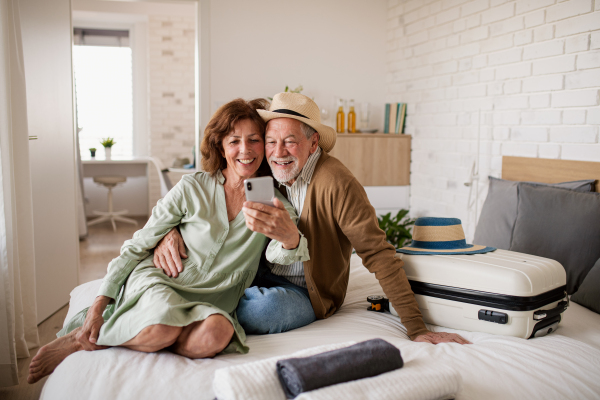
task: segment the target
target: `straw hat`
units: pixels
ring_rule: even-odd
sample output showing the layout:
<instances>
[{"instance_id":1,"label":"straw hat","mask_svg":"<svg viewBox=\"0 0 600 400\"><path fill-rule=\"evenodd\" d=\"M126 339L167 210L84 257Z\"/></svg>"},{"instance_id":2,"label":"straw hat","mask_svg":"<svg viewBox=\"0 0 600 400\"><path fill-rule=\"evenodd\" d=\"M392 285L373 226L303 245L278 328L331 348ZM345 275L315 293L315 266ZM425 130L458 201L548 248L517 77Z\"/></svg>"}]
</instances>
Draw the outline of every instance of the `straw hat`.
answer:
<instances>
[{"instance_id":1,"label":"straw hat","mask_svg":"<svg viewBox=\"0 0 600 400\"><path fill-rule=\"evenodd\" d=\"M265 122L269 121L276 118L290 118L298 120L305 123L315 129L319 134L319 145L325 152L329 152L334 146L336 141L337 135L334 129L328 126L321 124L320 110L316 103L308 97L298 93L283 92L275 95L272 102L269 110L257 110Z\"/></svg>"},{"instance_id":2,"label":"straw hat","mask_svg":"<svg viewBox=\"0 0 600 400\"><path fill-rule=\"evenodd\" d=\"M490 252L496 250L496 248L466 243L465 236L460 219L452 218L423 217L417 219L413 231L413 240L410 245L397 250L399 252L409 254L423 255L444 254L448 255L463 254L474 254Z\"/></svg>"}]
</instances>

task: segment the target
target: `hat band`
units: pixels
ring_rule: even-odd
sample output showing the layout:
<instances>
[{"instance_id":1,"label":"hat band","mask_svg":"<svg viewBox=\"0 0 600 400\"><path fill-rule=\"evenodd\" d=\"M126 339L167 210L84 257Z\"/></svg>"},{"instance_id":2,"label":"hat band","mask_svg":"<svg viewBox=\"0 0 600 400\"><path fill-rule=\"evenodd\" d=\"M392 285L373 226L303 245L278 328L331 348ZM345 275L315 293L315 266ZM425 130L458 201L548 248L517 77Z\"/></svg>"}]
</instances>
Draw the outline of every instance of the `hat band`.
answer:
<instances>
[{"instance_id":1,"label":"hat band","mask_svg":"<svg viewBox=\"0 0 600 400\"><path fill-rule=\"evenodd\" d=\"M273 112L285 114L292 115L311 120L307 117L306 116L292 110L286 109L280 109L272 111Z\"/></svg>"},{"instance_id":2,"label":"hat band","mask_svg":"<svg viewBox=\"0 0 600 400\"><path fill-rule=\"evenodd\" d=\"M474 245L467 244L465 239L461 240L447 241L423 241L413 240L409 247L419 248L433 250L463 249L470 248Z\"/></svg>"}]
</instances>

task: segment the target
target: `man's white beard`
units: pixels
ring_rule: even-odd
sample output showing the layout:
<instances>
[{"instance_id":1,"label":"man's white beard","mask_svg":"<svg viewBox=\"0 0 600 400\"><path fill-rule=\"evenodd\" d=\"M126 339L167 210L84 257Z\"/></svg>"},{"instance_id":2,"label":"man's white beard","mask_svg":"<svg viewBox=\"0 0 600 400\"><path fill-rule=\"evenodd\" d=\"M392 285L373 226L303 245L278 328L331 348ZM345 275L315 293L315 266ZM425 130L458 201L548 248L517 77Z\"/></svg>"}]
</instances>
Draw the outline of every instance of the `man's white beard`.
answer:
<instances>
[{"instance_id":1,"label":"man's white beard","mask_svg":"<svg viewBox=\"0 0 600 400\"><path fill-rule=\"evenodd\" d=\"M298 177L301 171L298 164L298 159L292 156L289 156L284 158L278 159L274 157L269 158L269 164L274 177L280 184L285 184L290 181ZM283 171L272 168L273 161L284 162L292 161L292 168L287 171Z\"/></svg>"}]
</instances>

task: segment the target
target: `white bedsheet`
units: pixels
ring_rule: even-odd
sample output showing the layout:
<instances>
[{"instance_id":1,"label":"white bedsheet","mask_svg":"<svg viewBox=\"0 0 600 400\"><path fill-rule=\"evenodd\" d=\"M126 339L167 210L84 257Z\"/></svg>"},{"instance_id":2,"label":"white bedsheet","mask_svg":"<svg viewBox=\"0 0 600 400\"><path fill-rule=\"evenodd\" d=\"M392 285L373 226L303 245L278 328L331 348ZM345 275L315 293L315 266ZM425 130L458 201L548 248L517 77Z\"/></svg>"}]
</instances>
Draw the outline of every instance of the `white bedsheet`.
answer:
<instances>
[{"instance_id":1,"label":"white bedsheet","mask_svg":"<svg viewBox=\"0 0 600 400\"><path fill-rule=\"evenodd\" d=\"M568 308L557 331L548 336L531 340L462 331L456 331L471 341L473 345L444 344L434 345L410 342L398 318L385 314L367 312L366 296L383 293L375 278L363 267L359 258L353 255L350 283L346 300L342 308L332 317L293 331L281 334L248 337L250 351L247 355L229 354L206 360L191 360L166 352L146 354L120 348L91 352L79 352L68 357L47 380L40 399L213 399L212 382L215 370L226 366L288 354L304 349L321 345L370 339L378 337L388 341L401 349L406 368L410 368L412 362L440 362L457 369L463 377L463 386L456 399L593 399L600 399L600 316L574 303ZM89 305L95 296L100 281L94 281L76 288L72 294L70 315ZM435 330L453 332L449 329L431 326Z\"/></svg>"},{"instance_id":2,"label":"white bedsheet","mask_svg":"<svg viewBox=\"0 0 600 400\"><path fill-rule=\"evenodd\" d=\"M459 372L452 368L439 363L430 363L423 359L411 361L411 368L402 368L375 376L329 386L300 394L296 400L394 400L400 398L404 400L429 400L454 399L462 384L462 378ZM281 356L217 369L213 383L213 389L219 400L285 400L286 396L278 377L276 365ZM341 344L317 346L287 355L282 358L305 357L349 346L356 342L346 342Z\"/></svg>"}]
</instances>

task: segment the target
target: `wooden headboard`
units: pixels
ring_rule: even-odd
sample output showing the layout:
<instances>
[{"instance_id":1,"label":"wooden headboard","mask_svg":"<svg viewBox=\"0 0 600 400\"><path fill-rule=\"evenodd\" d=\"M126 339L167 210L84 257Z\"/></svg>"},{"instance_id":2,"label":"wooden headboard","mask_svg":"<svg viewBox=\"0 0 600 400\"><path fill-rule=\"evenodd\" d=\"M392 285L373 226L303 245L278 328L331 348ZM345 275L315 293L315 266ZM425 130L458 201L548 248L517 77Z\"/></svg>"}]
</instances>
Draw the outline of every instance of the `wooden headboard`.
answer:
<instances>
[{"instance_id":1,"label":"wooden headboard","mask_svg":"<svg viewBox=\"0 0 600 400\"><path fill-rule=\"evenodd\" d=\"M600 187L600 162L593 162L551 159L531 158L504 156L502 162L502 179L517 181L526 181L548 183L554 183L588 179L596 179L596 187L595 191L599 191Z\"/></svg>"}]
</instances>

